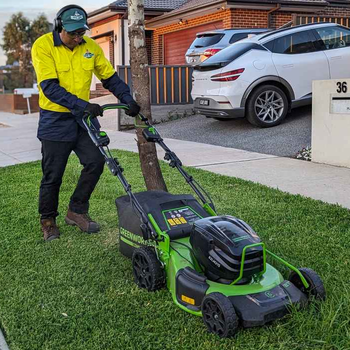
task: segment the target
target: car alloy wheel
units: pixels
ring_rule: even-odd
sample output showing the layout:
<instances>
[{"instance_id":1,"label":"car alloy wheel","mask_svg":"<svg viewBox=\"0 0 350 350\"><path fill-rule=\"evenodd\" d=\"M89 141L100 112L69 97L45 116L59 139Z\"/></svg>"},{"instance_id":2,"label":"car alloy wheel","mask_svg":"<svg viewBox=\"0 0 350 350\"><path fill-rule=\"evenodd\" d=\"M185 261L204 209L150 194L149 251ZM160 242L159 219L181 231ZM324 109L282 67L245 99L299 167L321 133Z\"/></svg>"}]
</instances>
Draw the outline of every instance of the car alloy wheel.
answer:
<instances>
[{"instance_id":1,"label":"car alloy wheel","mask_svg":"<svg viewBox=\"0 0 350 350\"><path fill-rule=\"evenodd\" d=\"M246 116L249 122L254 125L261 127L271 127L280 124L285 117L288 111L288 100L285 93L278 87L274 85L261 85L252 91L248 99L247 104L247 112Z\"/></svg>"},{"instance_id":2,"label":"car alloy wheel","mask_svg":"<svg viewBox=\"0 0 350 350\"><path fill-rule=\"evenodd\" d=\"M283 113L285 107L284 102L282 96L278 92L271 90L267 90L259 95L255 101L254 105L256 116L263 122L267 123L271 122L272 123L276 121L280 118Z\"/></svg>"}]
</instances>

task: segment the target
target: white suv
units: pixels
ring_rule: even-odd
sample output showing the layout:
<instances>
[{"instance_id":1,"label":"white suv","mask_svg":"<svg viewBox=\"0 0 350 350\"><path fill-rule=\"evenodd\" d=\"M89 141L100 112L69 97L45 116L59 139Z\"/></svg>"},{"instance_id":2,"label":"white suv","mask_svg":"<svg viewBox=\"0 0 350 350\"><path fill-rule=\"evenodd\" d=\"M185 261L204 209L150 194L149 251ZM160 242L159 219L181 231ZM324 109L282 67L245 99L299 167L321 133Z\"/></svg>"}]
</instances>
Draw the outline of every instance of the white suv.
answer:
<instances>
[{"instance_id":1,"label":"white suv","mask_svg":"<svg viewBox=\"0 0 350 350\"><path fill-rule=\"evenodd\" d=\"M311 103L312 81L317 80L344 78L350 78L350 29L333 23L321 23L304 25L273 31L240 41L224 49L194 68L192 94L195 110L208 117L223 120L245 116L251 124L262 127L269 127L278 125L292 108Z\"/></svg>"}]
</instances>

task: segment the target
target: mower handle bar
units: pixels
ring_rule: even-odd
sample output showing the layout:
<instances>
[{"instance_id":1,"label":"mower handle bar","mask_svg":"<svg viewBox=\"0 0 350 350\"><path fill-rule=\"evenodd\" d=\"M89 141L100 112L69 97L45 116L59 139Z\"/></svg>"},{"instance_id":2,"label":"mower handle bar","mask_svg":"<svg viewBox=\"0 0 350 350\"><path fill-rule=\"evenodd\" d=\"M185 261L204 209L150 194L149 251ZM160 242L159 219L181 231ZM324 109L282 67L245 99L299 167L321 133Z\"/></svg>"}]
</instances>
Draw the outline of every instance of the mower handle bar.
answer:
<instances>
[{"instance_id":1,"label":"mower handle bar","mask_svg":"<svg viewBox=\"0 0 350 350\"><path fill-rule=\"evenodd\" d=\"M103 110L103 111L111 109L122 109L127 111L129 110L129 106L127 104L115 103L113 104L109 104L101 105L101 107ZM141 113L139 113L135 118L138 116L147 126L150 126L150 124L147 118ZM90 116L90 114L86 112L85 112L83 116L83 120L87 121Z\"/></svg>"},{"instance_id":2,"label":"mower handle bar","mask_svg":"<svg viewBox=\"0 0 350 350\"><path fill-rule=\"evenodd\" d=\"M165 152L165 160L169 161L169 165L172 167L176 167L177 169L200 199L204 205L209 206L211 211L215 214L215 208L210 196L182 167L182 163L175 153L169 149L157 131L159 138L155 141ZM93 124L91 124L89 120L90 114L85 113L82 119L83 123L87 130L91 138L105 158L108 166L113 174L117 176L128 194L130 195L131 191L131 187L122 174L122 169L119 164L118 161L107 155L103 147L97 144L94 134L91 130L97 131ZM118 109L129 110L128 105L119 103L107 104L101 106L103 111L111 109ZM156 129L142 113L139 113L135 118L139 117L142 122L148 127ZM205 196L203 195L202 191L204 192Z\"/></svg>"}]
</instances>

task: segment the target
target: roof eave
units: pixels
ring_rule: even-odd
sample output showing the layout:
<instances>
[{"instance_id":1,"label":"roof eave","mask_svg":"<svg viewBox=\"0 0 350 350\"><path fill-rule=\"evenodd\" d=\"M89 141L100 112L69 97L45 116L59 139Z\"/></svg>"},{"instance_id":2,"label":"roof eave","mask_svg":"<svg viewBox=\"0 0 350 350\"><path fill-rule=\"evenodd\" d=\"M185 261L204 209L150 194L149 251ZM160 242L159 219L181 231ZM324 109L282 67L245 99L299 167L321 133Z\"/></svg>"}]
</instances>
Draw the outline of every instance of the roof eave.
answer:
<instances>
[{"instance_id":1,"label":"roof eave","mask_svg":"<svg viewBox=\"0 0 350 350\"><path fill-rule=\"evenodd\" d=\"M220 4L224 5L224 9L233 8L241 8L263 10L270 10L274 8L277 3L281 4L279 11L313 12L317 9L318 11L325 8L330 3L306 3L301 1L299 2L282 2L277 0L273 0L268 2L258 2L255 0L245 0L241 2L231 1L217 1L215 4L199 6L194 9L193 8L185 9L182 11L177 11L174 13L170 12L158 18L154 18L146 21L146 27L149 29L155 29L167 25L178 23L179 19L186 20L203 15L206 15L215 12L220 9Z\"/></svg>"},{"instance_id":2,"label":"roof eave","mask_svg":"<svg viewBox=\"0 0 350 350\"><path fill-rule=\"evenodd\" d=\"M198 15L206 15L217 11L223 5L226 7L227 0L219 0L214 2L216 3L210 5L206 4L199 6L195 8L184 9L181 11L175 10L161 16L161 18L156 18L146 21L146 26L152 29L163 26L164 24L168 25L173 24L178 22L180 17L184 20L188 20L195 17L198 17Z\"/></svg>"},{"instance_id":3,"label":"roof eave","mask_svg":"<svg viewBox=\"0 0 350 350\"><path fill-rule=\"evenodd\" d=\"M249 1L243 2L228 3L227 7L232 9L237 8L255 9L266 10L274 9L276 4L280 4L280 7L278 11L298 11L296 12L305 11L310 12L315 11L315 9L319 10L324 8L328 6L328 3L312 3L298 2L292 1L288 3L286 2L281 2L275 1L277 2L263 3L256 3L256 1Z\"/></svg>"}]
</instances>

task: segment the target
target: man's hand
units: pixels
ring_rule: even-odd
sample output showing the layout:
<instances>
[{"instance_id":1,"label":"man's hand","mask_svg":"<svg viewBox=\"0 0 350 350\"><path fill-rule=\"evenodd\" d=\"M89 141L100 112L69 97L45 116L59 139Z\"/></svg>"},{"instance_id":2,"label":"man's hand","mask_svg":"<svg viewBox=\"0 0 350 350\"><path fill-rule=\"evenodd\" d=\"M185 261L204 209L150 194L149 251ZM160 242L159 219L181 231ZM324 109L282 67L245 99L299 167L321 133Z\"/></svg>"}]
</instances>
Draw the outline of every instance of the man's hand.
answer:
<instances>
[{"instance_id":1,"label":"man's hand","mask_svg":"<svg viewBox=\"0 0 350 350\"><path fill-rule=\"evenodd\" d=\"M141 108L140 107L135 101L133 101L128 104L129 110L124 112L126 113L126 114L132 117L136 117L139 113Z\"/></svg>"},{"instance_id":2,"label":"man's hand","mask_svg":"<svg viewBox=\"0 0 350 350\"><path fill-rule=\"evenodd\" d=\"M90 103L89 102L84 111L84 112L88 112L91 117L92 118L96 118L97 116L101 116L103 115L103 111L102 107L98 104Z\"/></svg>"}]
</instances>

